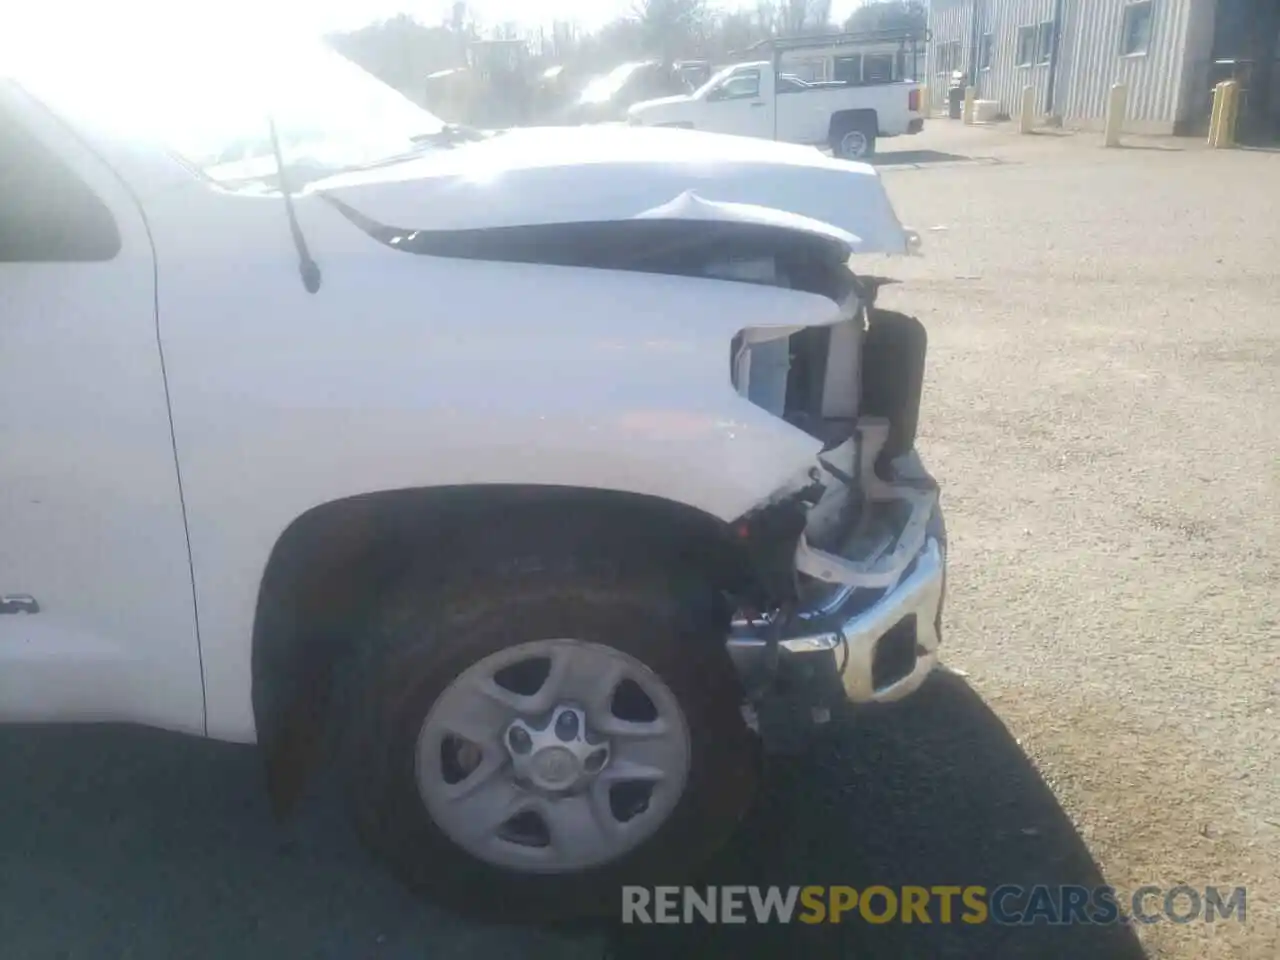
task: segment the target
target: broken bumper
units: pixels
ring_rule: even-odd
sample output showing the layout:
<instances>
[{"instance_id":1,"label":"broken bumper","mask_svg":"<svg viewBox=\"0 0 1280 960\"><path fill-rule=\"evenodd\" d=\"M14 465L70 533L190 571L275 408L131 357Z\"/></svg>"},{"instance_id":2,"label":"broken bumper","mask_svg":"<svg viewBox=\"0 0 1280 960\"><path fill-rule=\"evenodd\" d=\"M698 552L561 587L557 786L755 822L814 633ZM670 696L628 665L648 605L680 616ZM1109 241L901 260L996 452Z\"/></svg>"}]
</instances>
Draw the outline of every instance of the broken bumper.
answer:
<instances>
[{"instance_id":1,"label":"broken bumper","mask_svg":"<svg viewBox=\"0 0 1280 960\"><path fill-rule=\"evenodd\" d=\"M841 700L859 703L892 702L919 689L937 663L945 589L946 537L935 491L906 490L905 509L897 511L898 520L878 550L867 551L865 537L835 554L817 550L803 542L797 554L797 567L837 588L820 606L795 612L783 622L778 619L735 619L726 646L749 690L766 682L787 688L790 697L816 707L833 706Z\"/></svg>"}]
</instances>

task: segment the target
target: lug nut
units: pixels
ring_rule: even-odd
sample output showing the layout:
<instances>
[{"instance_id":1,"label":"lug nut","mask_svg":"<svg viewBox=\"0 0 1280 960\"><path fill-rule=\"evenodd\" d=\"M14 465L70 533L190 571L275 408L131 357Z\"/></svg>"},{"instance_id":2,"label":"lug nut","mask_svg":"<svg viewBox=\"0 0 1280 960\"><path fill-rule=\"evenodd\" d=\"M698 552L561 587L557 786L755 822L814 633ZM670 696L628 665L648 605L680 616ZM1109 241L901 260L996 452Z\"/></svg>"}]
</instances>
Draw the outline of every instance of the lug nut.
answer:
<instances>
[{"instance_id":1,"label":"lug nut","mask_svg":"<svg viewBox=\"0 0 1280 960\"><path fill-rule=\"evenodd\" d=\"M578 717L573 710L565 710L558 715L555 722L555 731L558 738L564 742L569 742L577 736L579 729Z\"/></svg>"},{"instance_id":2,"label":"lug nut","mask_svg":"<svg viewBox=\"0 0 1280 960\"><path fill-rule=\"evenodd\" d=\"M508 733L508 742L512 750L518 754L525 754L529 753L532 747L532 741L528 732L522 727L517 726L511 728Z\"/></svg>"}]
</instances>

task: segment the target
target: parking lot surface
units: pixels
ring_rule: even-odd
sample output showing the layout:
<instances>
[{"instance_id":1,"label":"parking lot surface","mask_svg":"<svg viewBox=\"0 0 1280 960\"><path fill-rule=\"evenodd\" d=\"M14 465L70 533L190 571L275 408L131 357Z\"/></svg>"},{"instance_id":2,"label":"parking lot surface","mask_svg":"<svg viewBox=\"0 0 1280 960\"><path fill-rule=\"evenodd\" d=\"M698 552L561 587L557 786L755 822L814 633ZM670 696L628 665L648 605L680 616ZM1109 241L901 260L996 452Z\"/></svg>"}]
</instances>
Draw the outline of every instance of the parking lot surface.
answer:
<instances>
[{"instance_id":1,"label":"parking lot surface","mask_svg":"<svg viewBox=\"0 0 1280 960\"><path fill-rule=\"evenodd\" d=\"M322 783L296 823L272 824L253 750L128 729L2 729L0 741L0 941L4 958L526 958L781 957L1275 958L1280 952L1280 629L1275 611L1280 569L1280 154L1257 151L1210 152L1187 140L1133 141L1123 150L1102 150L1095 135L1025 137L936 120L922 136L883 143L879 165L903 219L923 234L924 257L872 265L905 281L885 292L886 304L921 316L932 336L920 449L943 485L952 549L946 620L946 658L960 673L939 673L916 697L885 709L836 715L808 756L780 761L742 834L709 871L706 882L772 884L1085 884L1248 887L1248 920L1124 927L872 926L857 920L822 927L589 927L548 930L475 925L413 900L366 859Z\"/></svg>"}]
</instances>

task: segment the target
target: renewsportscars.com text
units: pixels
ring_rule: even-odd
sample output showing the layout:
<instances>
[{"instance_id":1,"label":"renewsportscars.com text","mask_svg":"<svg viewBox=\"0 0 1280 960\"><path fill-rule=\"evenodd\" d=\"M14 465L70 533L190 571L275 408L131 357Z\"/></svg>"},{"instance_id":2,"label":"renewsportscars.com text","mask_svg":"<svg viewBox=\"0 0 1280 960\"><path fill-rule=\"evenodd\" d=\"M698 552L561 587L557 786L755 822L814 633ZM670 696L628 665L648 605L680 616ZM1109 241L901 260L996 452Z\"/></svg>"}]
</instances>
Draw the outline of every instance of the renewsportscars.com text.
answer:
<instances>
[{"instance_id":1,"label":"renewsportscars.com text","mask_svg":"<svg viewBox=\"0 0 1280 960\"><path fill-rule=\"evenodd\" d=\"M846 922L924 924L1060 925L1170 922L1180 924L1225 920L1246 921L1246 888L1194 887L1183 884L1169 887L1142 886L1127 894L1109 886L1047 885L955 886L820 886L622 887L622 922L646 924L715 923L799 923L814 924Z\"/></svg>"}]
</instances>

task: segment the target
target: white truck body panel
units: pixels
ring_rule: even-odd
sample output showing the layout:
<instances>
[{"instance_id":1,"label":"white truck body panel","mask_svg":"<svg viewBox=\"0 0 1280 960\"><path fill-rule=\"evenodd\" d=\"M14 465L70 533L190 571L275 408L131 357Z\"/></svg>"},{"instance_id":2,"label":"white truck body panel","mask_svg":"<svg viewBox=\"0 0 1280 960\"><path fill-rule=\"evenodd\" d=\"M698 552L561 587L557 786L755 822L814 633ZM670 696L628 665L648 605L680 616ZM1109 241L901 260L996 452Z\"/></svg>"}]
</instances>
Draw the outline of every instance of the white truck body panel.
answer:
<instances>
[{"instance_id":1,"label":"white truck body panel","mask_svg":"<svg viewBox=\"0 0 1280 960\"><path fill-rule=\"evenodd\" d=\"M912 246L873 171L768 143L751 148L721 137L673 139L664 131L522 132L315 184L295 200L300 226L325 279L315 295L304 291L281 197L227 190L194 176L154 146L49 112L0 78L0 103L22 119L107 202L124 236L119 257L96 264L0 263L0 593L27 592L42 601L39 616L0 616L0 720L119 719L251 742L251 639L261 576L279 535L301 514L324 503L369 492L460 484L552 484L649 494L730 520L808 472L820 442L739 396L728 378L728 343L743 328L791 329L839 322L848 312L827 298L772 286L602 270L405 255L373 239L335 208L332 199L401 227L441 229L651 216L663 205L689 219L790 218L794 227L845 239L852 251L906 252Z\"/></svg>"},{"instance_id":2,"label":"white truck body panel","mask_svg":"<svg viewBox=\"0 0 1280 960\"><path fill-rule=\"evenodd\" d=\"M204 706L190 572L155 317L155 266L146 224L120 179L51 116L0 86L0 109L21 122L23 131L49 147L108 207L120 232L121 248L113 261L98 263L0 263L0 577L0 594L30 594L40 603L40 614L0 615L0 721L129 719L190 732L204 732Z\"/></svg>"},{"instance_id":3,"label":"white truck body panel","mask_svg":"<svg viewBox=\"0 0 1280 960\"><path fill-rule=\"evenodd\" d=\"M461 484L516 483L589 487L646 494L688 504L727 520L739 515L813 463L820 444L735 394L727 375L727 343L744 326L819 324L841 319L837 306L821 297L742 284L531 265L448 260L400 254L369 239L318 196L302 199L298 210L314 255L326 270L323 292L312 297L301 287L277 200L194 192L152 212L160 275L167 278L159 300L199 601L211 735L250 739L250 639L259 582L274 543L296 517L326 502L372 491ZM210 227L202 237L188 229L193 214ZM245 236L271 238L246 253Z\"/></svg>"}]
</instances>

